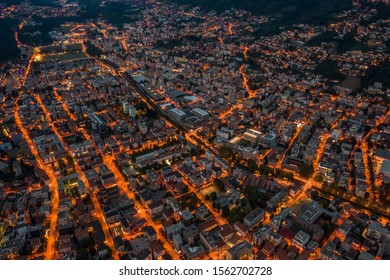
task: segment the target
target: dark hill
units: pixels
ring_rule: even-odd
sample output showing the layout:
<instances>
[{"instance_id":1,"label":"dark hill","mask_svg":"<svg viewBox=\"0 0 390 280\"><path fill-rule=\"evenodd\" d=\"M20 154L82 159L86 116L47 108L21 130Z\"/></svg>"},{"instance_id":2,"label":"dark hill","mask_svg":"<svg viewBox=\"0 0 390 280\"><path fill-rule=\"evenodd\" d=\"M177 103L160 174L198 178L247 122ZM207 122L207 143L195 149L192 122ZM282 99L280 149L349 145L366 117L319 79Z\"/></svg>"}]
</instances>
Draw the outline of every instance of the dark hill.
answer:
<instances>
[{"instance_id":1,"label":"dark hill","mask_svg":"<svg viewBox=\"0 0 390 280\"><path fill-rule=\"evenodd\" d=\"M286 23L300 22L317 23L331 19L337 13L352 8L352 0L171 0L179 4L199 6L206 10L214 10L220 12L232 8L232 7L245 9L255 14L264 14L280 16L281 20Z\"/></svg>"}]
</instances>

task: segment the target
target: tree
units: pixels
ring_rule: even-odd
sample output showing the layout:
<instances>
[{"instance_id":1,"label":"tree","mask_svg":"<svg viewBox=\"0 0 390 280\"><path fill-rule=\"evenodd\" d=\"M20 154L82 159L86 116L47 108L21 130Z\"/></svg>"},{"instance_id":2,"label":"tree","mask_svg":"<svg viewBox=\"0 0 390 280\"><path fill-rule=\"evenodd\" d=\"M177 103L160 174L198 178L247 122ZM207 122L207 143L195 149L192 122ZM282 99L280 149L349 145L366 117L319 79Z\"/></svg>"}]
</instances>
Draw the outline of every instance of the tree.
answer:
<instances>
[{"instance_id":1,"label":"tree","mask_svg":"<svg viewBox=\"0 0 390 280\"><path fill-rule=\"evenodd\" d=\"M217 195L215 191L213 191L213 193L212 191L210 195L211 201L215 201L217 199Z\"/></svg>"},{"instance_id":2,"label":"tree","mask_svg":"<svg viewBox=\"0 0 390 280\"><path fill-rule=\"evenodd\" d=\"M316 175L314 178L314 180L317 182L321 182L319 183L323 182L323 177L320 175Z\"/></svg>"},{"instance_id":3,"label":"tree","mask_svg":"<svg viewBox=\"0 0 390 280\"><path fill-rule=\"evenodd\" d=\"M87 260L89 255L86 249L85 248L81 248L77 250L76 255L76 259L81 260Z\"/></svg>"},{"instance_id":4,"label":"tree","mask_svg":"<svg viewBox=\"0 0 390 280\"><path fill-rule=\"evenodd\" d=\"M149 109L146 111L146 116L151 119L156 119L157 117L157 112L155 110Z\"/></svg>"},{"instance_id":5,"label":"tree","mask_svg":"<svg viewBox=\"0 0 390 280\"><path fill-rule=\"evenodd\" d=\"M215 178L213 182L213 183L220 191L225 192L225 186L223 182L220 179L216 178Z\"/></svg>"},{"instance_id":6,"label":"tree","mask_svg":"<svg viewBox=\"0 0 390 280\"><path fill-rule=\"evenodd\" d=\"M96 249L94 245L89 246L89 250L88 248L90 254L93 256L96 254Z\"/></svg>"},{"instance_id":7,"label":"tree","mask_svg":"<svg viewBox=\"0 0 390 280\"><path fill-rule=\"evenodd\" d=\"M281 169L277 168L275 171L275 176L279 178L286 178L290 181L292 181L294 177L294 174L291 172L286 172Z\"/></svg>"},{"instance_id":8,"label":"tree","mask_svg":"<svg viewBox=\"0 0 390 280\"><path fill-rule=\"evenodd\" d=\"M305 178L309 178L314 172L314 168L312 164L308 165L309 164L302 164L300 167L300 173L299 171L300 176L304 177Z\"/></svg>"},{"instance_id":9,"label":"tree","mask_svg":"<svg viewBox=\"0 0 390 280\"><path fill-rule=\"evenodd\" d=\"M220 153L221 157L229 161L235 162L239 160L240 156L237 152L235 152L231 149L224 146L220 148Z\"/></svg>"},{"instance_id":10,"label":"tree","mask_svg":"<svg viewBox=\"0 0 390 280\"><path fill-rule=\"evenodd\" d=\"M228 206L224 206L222 209L222 217L227 218L230 214L230 208Z\"/></svg>"},{"instance_id":11,"label":"tree","mask_svg":"<svg viewBox=\"0 0 390 280\"><path fill-rule=\"evenodd\" d=\"M85 194L87 195L83 198L83 203L86 205L91 204L89 203L93 203L92 202L91 198L89 194Z\"/></svg>"},{"instance_id":12,"label":"tree","mask_svg":"<svg viewBox=\"0 0 390 280\"><path fill-rule=\"evenodd\" d=\"M251 207L253 209L257 207L263 208L264 206L265 208L265 203L268 199L268 196L262 191L259 188L248 186L243 191L244 196L249 200L250 205L246 205L246 207L250 207L248 209Z\"/></svg>"},{"instance_id":13,"label":"tree","mask_svg":"<svg viewBox=\"0 0 390 280\"><path fill-rule=\"evenodd\" d=\"M252 172L254 172L259 169L259 168L255 161L251 159L249 159L247 163L247 169Z\"/></svg>"},{"instance_id":14,"label":"tree","mask_svg":"<svg viewBox=\"0 0 390 280\"><path fill-rule=\"evenodd\" d=\"M162 257L162 259L167 260L172 260L172 257L167 253L165 253Z\"/></svg>"},{"instance_id":15,"label":"tree","mask_svg":"<svg viewBox=\"0 0 390 280\"><path fill-rule=\"evenodd\" d=\"M317 200L318 198L318 191L314 190L316 191L312 191L311 194L311 199L313 200Z\"/></svg>"},{"instance_id":16,"label":"tree","mask_svg":"<svg viewBox=\"0 0 390 280\"><path fill-rule=\"evenodd\" d=\"M264 159L264 165L267 166L269 162L268 159L267 155Z\"/></svg>"},{"instance_id":17,"label":"tree","mask_svg":"<svg viewBox=\"0 0 390 280\"><path fill-rule=\"evenodd\" d=\"M260 164L259 170L260 174L266 175L271 174L272 177L274 175L274 171L273 168L267 166L263 164L261 166Z\"/></svg>"}]
</instances>

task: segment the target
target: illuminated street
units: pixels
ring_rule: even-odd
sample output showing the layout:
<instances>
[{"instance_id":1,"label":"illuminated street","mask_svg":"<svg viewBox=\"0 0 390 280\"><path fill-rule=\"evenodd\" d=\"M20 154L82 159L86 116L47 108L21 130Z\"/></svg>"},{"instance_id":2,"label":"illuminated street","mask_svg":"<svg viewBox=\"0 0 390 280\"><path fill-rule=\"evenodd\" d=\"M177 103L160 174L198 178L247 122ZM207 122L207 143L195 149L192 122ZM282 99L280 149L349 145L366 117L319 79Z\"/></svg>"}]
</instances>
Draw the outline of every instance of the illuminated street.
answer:
<instances>
[{"instance_id":1,"label":"illuminated street","mask_svg":"<svg viewBox=\"0 0 390 280\"><path fill-rule=\"evenodd\" d=\"M330 2L267 1L158 1L154 0L92 1L26 1L1 2L0 79L0 259L35 260L242 260L390 260L389 242L390 234L390 154L389 145L390 117L389 98L388 1L341 1L336 5Z\"/></svg>"}]
</instances>

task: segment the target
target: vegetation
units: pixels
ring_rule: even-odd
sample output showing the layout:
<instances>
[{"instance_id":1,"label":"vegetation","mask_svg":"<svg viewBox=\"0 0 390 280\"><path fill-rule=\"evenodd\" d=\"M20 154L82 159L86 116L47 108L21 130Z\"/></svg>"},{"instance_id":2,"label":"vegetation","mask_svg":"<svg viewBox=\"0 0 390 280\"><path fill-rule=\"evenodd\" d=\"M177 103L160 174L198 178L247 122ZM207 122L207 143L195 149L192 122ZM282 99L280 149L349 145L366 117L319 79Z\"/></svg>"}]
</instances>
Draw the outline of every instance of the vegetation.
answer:
<instances>
[{"instance_id":1,"label":"vegetation","mask_svg":"<svg viewBox=\"0 0 390 280\"><path fill-rule=\"evenodd\" d=\"M337 62L332 60L325 60L325 61L321 63L316 67L315 72L316 74L320 74L321 75L325 78L327 78L331 80L341 80L345 79L345 76L339 72L337 64Z\"/></svg>"},{"instance_id":2,"label":"vegetation","mask_svg":"<svg viewBox=\"0 0 390 280\"><path fill-rule=\"evenodd\" d=\"M383 184L383 185L380 190L380 195L379 197L380 201L388 207L390 206L390 184Z\"/></svg>"},{"instance_id":3,"label":"vegetation","mask_svg":"<svg viewBox=\"0 0 390 280\"><path fill-rule=\"evenodd\" d=\"M308 0L275 0L273 1L263 0L196 0L173 0L179 4L196 5L206 10L215 10L219 12L229 9L233 7L245 9L254 13L255 14L267 14L276 16L278 19L277 23L282 23L280 24L301 22L314 24L319 23L323 23L334 18L335 14L352 7L352 0L330 0L326 1ZM278 27L278 24L273 24L273 25ZM270 24L266 26L273 26Z\"/></svg>"},{"instance_id":4,"label":"vegetation","mask_svg":"<svg viewBox=\"0 0 390 280\"><path fill-rule=\"evenodd\" d=\"M222 214L221 214L223 218L228 218L230 214L230 208L228 206L224 206L222 209Z\"/></svg>"},{"instance_id":5,"label":"vegetation","mask_svg":"<svg viewBox=\"0 0 390 280\"><path fill-rule=\"evenodd\" d=\"M373 83L378 82L382 83L382 87L385 88L390 88L390 74L389 76L390 70L390 62L388 61L382 65L378 67L372 67L367 70L366 74L362 79L362 87L365 88L371 85L373 85Z\"/></svg>"},{"instance_id":6,"label":"vegetation","mask_svg":"<svg viewBox=\"0 0 390 280\"><path fill-rule=\"evenodd\" d=\"M245 207L235 207L231 209L229 209L228 216L226 217L229 223L232 224L236 222L236 221L240 221L242 222L245 216L251 212L251 207L249 206ZM222 214L224 214L224 209L222 209Z\"/></svg>"},{"instance_id":7,"label":"vegetation","mask_svg":"<svg viewBox=\"0 0 390 280\"><path fill-rule=\"evenodd\" d=\"M360 3L362 8L364 9L368 7L371 8L375 8L377 11L374 15L366 19L361 22L361 25L366 26L367 26L378 21L379 20L387 20L389 16L390 12L390 6L384 3L379 2L375 2L367 0L360 0L359 3Z\"/></svg>"},{"instance_id":8,"label":"vegetation","mask_svg":"<svg viewBox=\"0 0 390 280\"><path fill-rule=\"evenodd\" d=\"M172 260L171 254L170 256L168 253L165 253L162 257L163 260Z\"/></svg>"},{"instance_id":9,"label":"vegetation","mask_svg":"<svg viewBox=\"0 0 390 280\"><path fill-rule=\"evenodd\" d=\"M170 50L175 49L173 48L181 46L183 45L183 41L178 39L174 39L169 41L168 42L160 40L156 42L155 47L158 48Z\"/></svg>"},{"instance_id":10,"label":"vegetation","mask_svg":"<svg viewBox=\"0 0 390 280\"><path fill-rule=\"evenodd\" d=\"M239 160L240 156L237 152L235 152L231 149L224 146L222 146L219 150L220 154L222 158L231 162L237 162Z\"/></svg>"},{"instance_id":11,"label":"vegetation","mask_svg":"<svg viewBox=\"0 0 390 280\"><path fill-rule=\"evenodd\" d=\"M9 172L5 173L1 171L0 172L0 180L2 180L6 182L13 182L17 180L23 180L25 177L34 176L34 167L25 163L22 161L20 161L20 163L22 174L18 176L16 176L14 169L13 170L12 165L15 160L14 158L11 158L9 162Z\"/></svg>"},{"instance_id":12,"label":"vegetation","mask_svg":"<svg viewBox=\"0 0 390 280\"><path fill-rule=\"evenodd\" d=\"M302 164L300 167L300 173L299 171L300 176L304 177L305 178L309 178L314 172L314 168L312 164L308 165L309 164Z\"/></svg>"},{"instance_id":13,"label":"vegetation","mask_svg":"<svg viewBox=\"0 0 390 280\"><path fill-rule=\"evenodd\" d=\"M276 169L275 171L275 175L274 175L275 177L284 179L285 178L290 181L292 181L294 177L294 174L291 172L287 172L280 169Z\"/></svg>"},{"instance_id":14,"label":"vegetation","mask_svg":"<svg viewBox=\"0 0 390 280\"><path fill-rule=\"evenodd\" d=\"M14 38L14 33L13 31L17 28L18 22L17 20L6 18L8 19L0 18L0 28L1 32L0 49L0 61L7 61L16 57L19 55L19 50L18 50L16 42Z\"/></svg>"},{"instance_id":15,"label":"vegetation","mask_svg":"<svg viewBox=\"0 0 390 280\"><path fill-rule=\"evenodd\" d=\"M267 194L258 188L254 187L248 186L243 191L244 196L248 198L250 203L250 207L253 209L257 207L263 208L267 205L265 203L269 198Z\"/></svg>"},{"instance_id":16,"label":"vegetation","mask_svg":"<svg viewBox=\"0 0 390 280\"><path fill-rule=\"evenodd\" d=\"M191 193L186 194L178 198L178 202L183 209L187 209L191 211L194 211L199 205L200 200L199 199L195 193L191 192Z\"/></svg>"},{"instance_id":17,"label":"vegetation","mask_svg":"<svg viewBox=\"0 0 390 280\"><path fill-rule=\"evenodd\" d=\"M318 182L323 182L323 177L320 175L316 175L314 178L315 181Z\"/></svg>"},{"instance_id":18,"label":"vegetation","mask_svg":"<svg viewBox=\"0 0 390 280\"><path fill-rule=\"evenodd\" d=\"M14 5L18 5L22 3L22 0L2 0L1 3L6 5L7 6Z\"/></svg>"},{"instance_id":19,"label":"vegetation","mask_svg":"<svg viewBox=\"0 0 390 280\"><path fill-rule=\"evenodd\" d=\"M34 25L25 25L19 33L19 38L21 42L25 44L38 46L43 45L49 44L53 41L49 34L52 31L60 28L60 26L66 22L75 21L79 18L75 17L63 17L47 18L43 18L36 16L31 17L38 24Z\"/></svg>"},{"instance_id":20,"label":"vegetation","mask_svg":"<svg viewBox=\"0 0 390 280\"><path fill-rule=\"evenodd\" d=\"M310 39L307 43L307 45L312 46L317 46L321 44L322 43L327 43L334 42L335 38L337 35L337 33L333 31L325 31L314 37Z\"/></svg>"},{"instance_id":21,"label":"vegetation","mask_svg":"<svg viewBox=\"0 0 390 280\"><path fill-rule=\"evenodd\" d=\"M362 43L357 41L354 37L355 36L355 32L350 32L346 34L342 38L336 41L337 43L337 50L339 53L343 53L347 51L354 50L360 50L364 52L365 52L369 51L369 47L366 45Z\"/></svg>"},{"instance_id":22,"label":"vegetation","mask_svg":"<svg viewBox=\"0 0 390 280\"><path fill-rule=\"evenodd\" d=\"M87 260L89 257L89 255L86 249L85 248L81 248L77 250L76 253L76 259L79 260Z\"/></svg>"},{"instance_id":23,"label":"vegetation","mask_svg":"<svg viewBox=\"0 0 390 280\"><path fill-rule=\"evenodd\" d=\"M31 5L40 6L47 6L58 7L59 5L60 4L56 1L50 0L29 0L29 1Z\"/></svg>"},{"instance_id":24,"label":"vegetation","mask_svg":"<svg viewBox=\"0 0 390 280\"><path fill-rule=\"evenodd\" d=\"M221 179L215 178L213 182L213 183L220 191L224 192L225 191L225 187L224 183L220 180Z\"/></svg>"},{"instance_id":25,"label":"vegetation","mask_svg":"<svg viewBox=\"0 0 390 280\"><path fill-rule=\"evenodd\" d=\"M209 196L211 201L213 201L213 202L217 199L217 195L215 191L214 190L211 194L210 192L210 196Z\"/></svg>"},{"instance_id":26,"label":"vegetation","mask_svg":"<svg viewBox=\"0 0 390 280\"><path fill-rule=\"evenodd\" d=\"M79 3L83 8L84 12L83 17L87 19L95 19L101 17L109 21L113 24L119 26L126 23L134 22L137 18L141 11L137 7L136 9L132 7L130 2L126 1L109 2L107 1L104 5L100 5L102 1L98 0L80 0Z\"/></svg>"},{"instance_id":27,"label":"vegetation","mask_svg":"<svg viewBox=\"0 0 390 280\"><path fill-rule=\"evenodd\" d=\"M86 51L88 55L96 57L99 57L105 53L102 50L91 43L87 41L85 44L85 45L87 49Z\"/></svg>"}]
</instances>

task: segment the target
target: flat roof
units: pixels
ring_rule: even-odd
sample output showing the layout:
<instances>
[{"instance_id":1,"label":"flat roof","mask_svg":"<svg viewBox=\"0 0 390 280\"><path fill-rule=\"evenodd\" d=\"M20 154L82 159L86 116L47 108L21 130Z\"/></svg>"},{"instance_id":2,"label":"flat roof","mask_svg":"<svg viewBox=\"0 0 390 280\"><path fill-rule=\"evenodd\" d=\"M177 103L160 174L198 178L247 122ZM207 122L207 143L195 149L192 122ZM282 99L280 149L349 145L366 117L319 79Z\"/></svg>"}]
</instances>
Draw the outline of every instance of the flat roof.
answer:
<instances>
[{"instance_id":1,"label":"flat roof","mask_svg":"<svg viewBox=\"0 0 390 280\"><path fill-rule=\"evenodd\" d=\"M244 219L246 219L251 222L252 221L260 215L264 214L264 210L261 209L257 207L256 209L255 209L247 215L246 215Z\"/></svg>"},{"instance_id":2,"label":"flat roof","mask_svg":"<svg viewBox=\"0 0 390 280\"><path fill-rule=\"evenodd\" d=\"M172 110L171 108L171 111L181 116L183 116L187 114L183 111L177 108L173 108Z\"/></svg>"}]
</instances>

